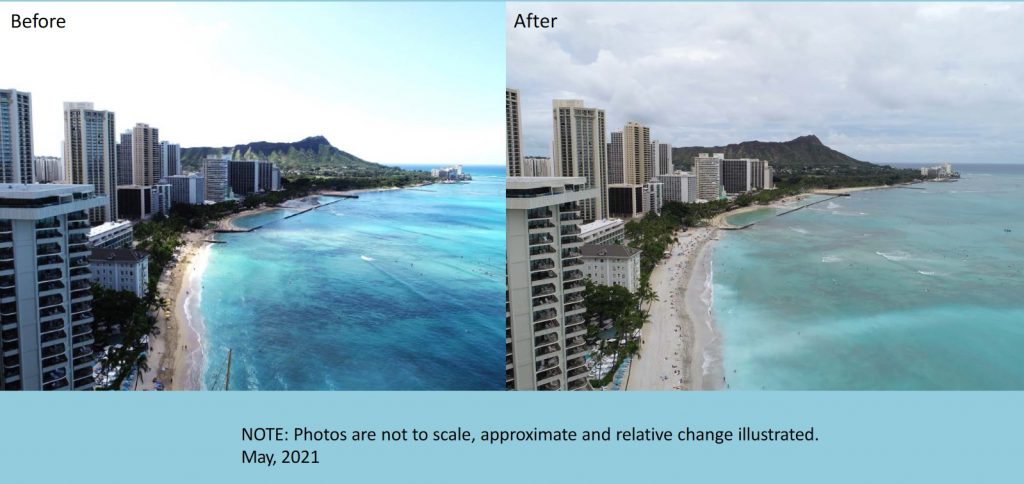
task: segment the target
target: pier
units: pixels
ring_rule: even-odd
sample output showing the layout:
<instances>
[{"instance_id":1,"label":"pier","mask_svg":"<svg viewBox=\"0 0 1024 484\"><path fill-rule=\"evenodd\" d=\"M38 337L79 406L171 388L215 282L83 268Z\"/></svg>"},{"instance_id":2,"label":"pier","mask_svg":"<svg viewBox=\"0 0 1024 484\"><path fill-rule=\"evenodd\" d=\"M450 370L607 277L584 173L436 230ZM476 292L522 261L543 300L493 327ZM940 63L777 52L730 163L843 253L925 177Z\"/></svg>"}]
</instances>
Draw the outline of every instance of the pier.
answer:
<instances>
[{"instance_id":1,"label":"pier","mask_svg":"<svg viewBox=\"0 0 1024 484\"><path fill-rule=\"evenodd\" d=\"M803 209L810 206L825 202L844 196L851 196L847 193L844 194L839 194L817 201L810 203L776 214L777 218L778 217L789 214Z\"/></svg>"},{"instance_id":2,"label":"pier","mask_svg":"<svg viewBox=\"0 0 1024 484\"><path fill-rule=\"evenodd\" d=\"M346 199L358 198L358 196L347 195L340 198L340 199L308 207L301 209L295 213L290 214L280 219L271 220L257 226L249 228L240 228L233 226L229 228L217 228L212 231L216 233L247 233L255 231L272 223L301 215L310 211L336 203ZM290 207L279 205L275 208L286 209L295 209Z\"/></svg>"},{"instance_id":3,"label":"pier","mask_svg":"<svg viewBox=\"0 0 1024 484\"><path fill-rule=\"evenodd\" d=\"M321 195L339 197L347 199L358 199L360 196L349 194L345 192L339 191L321 191L320 193Z\"/></svg>"}]
</instances>

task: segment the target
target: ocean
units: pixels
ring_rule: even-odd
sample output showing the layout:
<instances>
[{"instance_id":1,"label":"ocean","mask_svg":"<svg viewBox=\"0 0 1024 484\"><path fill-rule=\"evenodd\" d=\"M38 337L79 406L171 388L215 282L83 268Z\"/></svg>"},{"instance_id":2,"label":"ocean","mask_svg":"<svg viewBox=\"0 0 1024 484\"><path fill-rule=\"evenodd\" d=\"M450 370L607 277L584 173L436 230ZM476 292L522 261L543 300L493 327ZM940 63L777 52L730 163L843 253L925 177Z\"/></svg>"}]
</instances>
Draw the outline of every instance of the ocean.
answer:
<instances>
[{"instance_id":1,"label":"ocean","mask_svg":"<svg viewBox=\"0 0 1024 484\"><path fill-rule=\"evenodd\" d=\"M728 389L811 390L1024 390L1024 207L1024 165L965 165L955 166L963 173L959 182L918 184L922 190L896 188L853 193L778 218L772 209L734 216L729 222L739 224L761 220L750 229L726 232L713 249L713 314L722 337L723 365Z\"/></svg>"},{"instance_id":2,"label":"ocean","mask_svg":"<svg viewBox=\"0 0 1024 484\"><path fill-rule=\"evenodd\" d=\"M228 349L232 351L230 390L503 390L504 276L504 167L465 166L475 179L470 183L366 193L285 220L294 210L282 209L238 219L236 224L248 227L273 222L251 233L217 235L227 244L213 244L207 269L203 275L200 306L204 326L205 360L201 377L203 389L224 389Z\"/></svg>"}]
</instances>

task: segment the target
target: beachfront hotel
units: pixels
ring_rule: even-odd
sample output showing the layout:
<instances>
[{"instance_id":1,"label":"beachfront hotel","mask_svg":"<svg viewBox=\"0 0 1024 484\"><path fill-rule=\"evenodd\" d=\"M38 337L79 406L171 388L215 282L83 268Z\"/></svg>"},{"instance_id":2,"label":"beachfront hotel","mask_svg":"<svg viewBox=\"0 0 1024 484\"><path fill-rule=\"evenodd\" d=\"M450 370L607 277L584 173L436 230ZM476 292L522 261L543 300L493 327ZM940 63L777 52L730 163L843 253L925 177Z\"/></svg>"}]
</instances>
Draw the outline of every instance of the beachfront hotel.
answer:
<instances>
[{"instance_id":1,"label":"beachfront hotel","mask_svg":"<svg viewBox=\"0 0 1024 484\"><path fill-rule=\"evenodd\" d=\"M608 207L606 196L608 183L606 169L605 113L603 109L585 107L583 100L553 100L553 154L552 158L556 177L584 177L586 181L586 188L595 188L593 199L581 200L582 218L587 222L608 217Z\"/></svg>"},{"instance_id":2,"label":"beachfront hotel","mask_svg":"<svg viewBox=\"0 0 1024 484\"><path fill-rule=\"evenodd\" d=\"M507 177L513 177L524 176L523 169L521 111L519 95L519 91L514 89L506 88L506 160Z\"/></svg>"},{"instance_id":3,"label":"beachfront hotel","mask_svg":"<svg viewBox=\"0 0 1024 484\"><path fill-rule=\"evenodd\" d=\"M604 244L621 244L625 239L625 222L620 219L602 219L590 223L581 225L581 238L585 244L601 245Z\"/></svg>"},{"instance_id":4,"label":"beachfront hotel","mask_svg":"<svg viewBox=\"0 0 1024 484\"><path fill-rule=\"evenodd\" d=\"M133 227L131 222L127 220L120 220L91 227L88 236L89 246L95 248L112 248L131 247L133 243Z\"/></svg>"},{"instance_id":5,"label":"beachfront hotel","mask_svg":"<svg viewBox=\"0 0 1024 484\"><path fill-rule=\"evenodd\" d=\"M697 180L696 176L687 172L677 171L673 173L658 175L657 180L664 184L664 188L663 197L665 202L672 202L691 203L696 201L697 197Z\"/></svg>"},{"instance_id":6,"label":"beachfront hotel","mask_svg":"<svg viewBox=\"0 0 1024 484\"><path fill-rule=\"evenodd\" d=\"M148 286L148 267L149 257L147 253L129 248L93 248L89 260L92 274L91 279L102 287L115 291L128 291L140 298L144 297Z\"/></svg>"},{"instance_id":7,"label":"beachfront hotel","mask_svg":"<svg viewBox=\"0 0 1024 484\"><path fill-rule=\"evenodd\" d=\"M118 214L116 191L118 184L115 121L115 116L113 112L94 109L93 103L85 102L64 102L64 118L65 138L64 147L65 181L74 184L93 186L96 194L108 202L105 205L93 208L89 211L90 221L95 225L116 219Z\"/></svg>"},{"instance_id":8,"label":"beachfront hotel","mask_svg":"<svg viewBox=\"0 0 1024 484\"><path fill-rule=\"evenodd\" d=\"M749 158L731 159L721 158L721 181L724 191L729 194L736 194L748 192L753 190L768 189L773 188L771 168L767 162L762 160Z\"/></svg>"},{"instance_id":9,"label":"beachfront hotel","mask_svg":"<svg viewBox=\"0 0 1024 484\"><path fill-rule=\"evenodd\" d=\"M32 124L32 102L30 93L17 91L12 89L0 89L0 183L35 183L34 166Z\"/></svg>"},{"instance_id":10,"label":"beachfront hotel","mask_svg":"<svg viewBox=\"0 0 1024 484\"><path fill-rule=\"evenodd\" d=\"M235 195L244 196L257 193L280 190L280 172L271 162L255 160L229 160L228 164L227 181Z\"/></svg>"},{"instance_id":11,"label":"beachfront hotel","mask_svg":"<svg viewBox=\"0 0 1024 484\"><path fill-rule=\"evenodd\" d=\"M201 205L204 203L205 183L205 178L201 175L192 174L188 175L173 175L166 178L171 188L171 193L170 198L172 204L180 204Z\"/></svg>"},{"instance_id":12,"label":"beachfront hotel","mask_svg":"<svg viewBox=\"0 0 1024 484\"><path fill-rule=\"evenodd\" d=\"M582 258L584 263L583 270L586 276L594 283L609 286L619 286L627 288L633 294L640 288L640 262L641 250L623 245L596 245L586 244L581 247Z\"/></svg>"},{"instance_id":13,"label":"beachfront hotel","mask_svg":"<svg viewBox=\"0 0 1024 484\"><path fill-rule=\"evenodd\" d=\"M717 200L723 196L723 192L721 178L722 173L721 168L721 164L725 154L717 153L713 155L706 153L701 153L694 159L693 166L697 179L697 199L706 201Z\"/></svg>"},{"instance_id":14,"label":"beachfront hotel","mask_svg":"<svg viewBox=\"0 0 1024 484\"><path fill-rule=\"evenodd\" d=\"M585 177L513 177L506 180L506 268L507 272L506 313L506 390L573 390L586 388L588 371L584 364L586 326L583 290L585 286L581 255L582 202L594 199L597 195Z\"/></svg>"},{"instance_id":15,"label":"beachfront hotel","mask_svg":"<svg viewBox=\"0 0 1024 484\"><path fill-rule=\"evenodd\" d=\"M203 199L214 202L221 202L228 199L229 194L228 173L228 163L230 159L229 155L218 156L209 154L203 163L202 172L205 182L205 195Z\"/></svg>"},{"instance_id":16,"label":"beachfront hotel","mask_svg":"<svg viewBox=\"0 0 1024 484\"><path fill-rule=\"evenodd\" d=\"M3 390L87 390L93 388L92 324L88 235L90 225L88 211L108 205L104 196L97 196L90 185L20 184L0 186L0 353L2 357L2 376L0 386Z\"/></svg>"}]
</instances>

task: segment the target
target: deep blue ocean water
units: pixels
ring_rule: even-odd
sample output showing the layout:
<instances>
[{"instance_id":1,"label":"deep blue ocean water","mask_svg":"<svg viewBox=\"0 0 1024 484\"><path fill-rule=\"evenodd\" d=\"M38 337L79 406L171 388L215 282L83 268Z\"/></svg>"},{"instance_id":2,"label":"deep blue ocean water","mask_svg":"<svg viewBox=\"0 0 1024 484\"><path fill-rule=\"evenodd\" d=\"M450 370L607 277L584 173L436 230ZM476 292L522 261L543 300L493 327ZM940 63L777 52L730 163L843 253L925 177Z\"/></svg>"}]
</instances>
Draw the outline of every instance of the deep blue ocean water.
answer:
<instances>
[{"instance_id":1,"label":"deep blue ocean water","mask_svg":"<svg viewBox=\"0 0 1024 484\"><path fill-rule=\"evenodd\" d=\"M280 210L239 219L238 224L250 226L277 220L252 233L220 235L227 244L214 244L204 279L200 306L205 326L206 359L202 379L204 388L223 389L228 349L232 349L231 390L410 390L503 389L504 277L504 167L466 166L475 179L472 183L360 194L359 200L344 200L286 220L281 219L294 211Z\"/></svg>"},{"instance_id":2,"label":"deep blue ocean water","mask_svg":"<svg viewBox=\"0 0 1024 484\"><path fill-rule=\"evenodd\" d=\"M723 363L729 389L872 389L913 390L1024 389L1024 165L956 165L964 177L958 182L915 185L925 190L889 189L864 192L826 202L777 218L772 209L730 218L734 224L762 220L750 229L726 233L714 249L714 314L723 338Z\"/></svg>"}]
</instances>

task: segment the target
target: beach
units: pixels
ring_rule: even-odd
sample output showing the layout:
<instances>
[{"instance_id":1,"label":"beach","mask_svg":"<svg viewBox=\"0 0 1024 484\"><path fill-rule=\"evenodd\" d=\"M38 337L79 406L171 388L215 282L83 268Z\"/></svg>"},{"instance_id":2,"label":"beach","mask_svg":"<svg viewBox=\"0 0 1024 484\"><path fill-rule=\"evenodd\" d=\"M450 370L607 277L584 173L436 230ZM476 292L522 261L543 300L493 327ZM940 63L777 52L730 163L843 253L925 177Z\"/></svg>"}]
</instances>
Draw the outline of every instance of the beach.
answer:
<instances>
[{"instance_id":1,"label":"beach","mask_svg":"<svg viewBox=\"0 0 1024 484\"><path fill-rule=\"evenodd\" d=\"M715 227L699 227L675 233L678 242L669 249L671 256L657 265L650 275L651 286L658 298L650 304L650 322L642 330L642 343L639 355L632 359L625 386L627 390L689 390L716 389L721 387L721 360L718 334L710 317L710 291L705 291L711 275L711 242L716 239L718 232Z\"/></svg>"}]
</instances>

